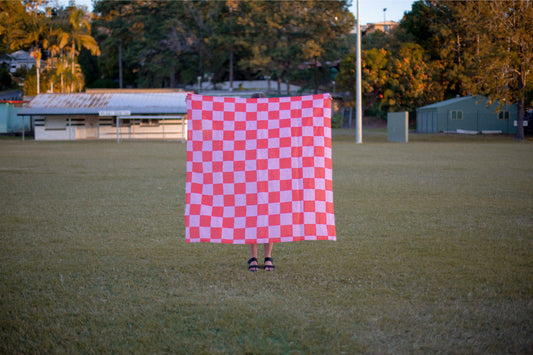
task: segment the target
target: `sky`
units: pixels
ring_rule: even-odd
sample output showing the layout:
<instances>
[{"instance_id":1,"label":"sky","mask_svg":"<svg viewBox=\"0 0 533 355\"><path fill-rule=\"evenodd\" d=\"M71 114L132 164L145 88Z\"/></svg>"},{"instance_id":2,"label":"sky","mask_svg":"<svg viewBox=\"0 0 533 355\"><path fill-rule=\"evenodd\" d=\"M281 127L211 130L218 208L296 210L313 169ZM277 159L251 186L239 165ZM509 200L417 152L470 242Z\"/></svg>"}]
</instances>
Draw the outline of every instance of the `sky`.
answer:
<instances>
[{"instance_id":1,"label":"sky","mask_svg":"<svg viewBox=\"0 0 533 355\"><path fill-rule=\"evenodd\" d=\"M398 22L402 19L404 12L411 10L412 5L416 0L359 0L361 23L362 25L384 21L384 14L386 20ZM356 4L357 0L352 0L352 6L349 8L356 18L357 17L356 10ZM384 9L388 9L385 12Z\"/></svg>"},{"instance_id":2,"label":"sky","mask_svg":"<svg viewBox=\"0 0 533 355\"><path fill-rule=\"evenodd\" d=\"M361 20L361 24L380 22L384 21L384 14L387 21L391 20L398 22L401 20L405 11L410 11L412 5L415 0L359 0ZM75 0L76 5L88 6L89 11L92 11L92 0ZM351 12L356 16L356 4L357 0L352 0L352 5L350 8ZM70 0L58 0L59 4L67 5ZM387 11L383 11L386 7Z\"/></svg>"}]
</instances>

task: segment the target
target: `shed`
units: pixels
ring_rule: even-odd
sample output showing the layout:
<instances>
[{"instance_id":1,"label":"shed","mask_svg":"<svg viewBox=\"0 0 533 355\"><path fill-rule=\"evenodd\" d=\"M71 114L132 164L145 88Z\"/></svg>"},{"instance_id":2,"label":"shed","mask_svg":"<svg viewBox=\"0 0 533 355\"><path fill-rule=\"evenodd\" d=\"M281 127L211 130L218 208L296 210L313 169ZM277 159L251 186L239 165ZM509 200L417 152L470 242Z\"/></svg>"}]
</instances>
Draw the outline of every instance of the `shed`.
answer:
<instances>
[{"instance_id":1,"label":"shed","mask_svg":"<svg viewBox=\"0 0 533 355\"><path fill-rule=\"evenodd\" d=\"M22 118L17 115L22 108L26 102L19 100L15 101L9 100L0 100L0 134L15 134L22 133L24 126L24 131L29 132L31 128L30 120Z\"/></svg>"},{"instance_id":2,"label":"shed","mask_svg":"<svg viewBox=\"0 0 533 355\"><path fill-rule=\"evenodd\" d=\"M468 96L466 97L460 97L447 100L426 106L421 107L416 110L417 114L417 133L424 133L452 132L467 133L497 133L512 134L516 133L517 111L517 104L510 105L506 104L498 112L498 104L493 104L487 107L487 98L482 96Z\"/></svg>"},{"instance_id":3,"label":"shed","mask_svg":"<svg viewBox=\"0 0 533 355\"><path fill-rule=\"evenodd\" d=\"M170 89L134 90L107 90L89 90L84 93L58 94L40 94L27 104L17 115L22 116L31 116L36 140L124 139L185 139L187 130L186 125L186 100L187 92Z\"/></svg>"}]
</instances>

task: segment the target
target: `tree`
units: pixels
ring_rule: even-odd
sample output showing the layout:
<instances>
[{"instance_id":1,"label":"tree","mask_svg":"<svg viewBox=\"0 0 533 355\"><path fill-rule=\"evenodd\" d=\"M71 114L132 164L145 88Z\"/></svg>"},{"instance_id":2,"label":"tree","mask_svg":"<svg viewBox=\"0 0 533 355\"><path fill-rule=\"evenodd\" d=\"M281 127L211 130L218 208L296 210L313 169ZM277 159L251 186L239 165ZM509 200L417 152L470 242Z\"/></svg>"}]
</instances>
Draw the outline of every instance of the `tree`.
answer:
<instances>
[{"instance_id":1,"label":"tree","mask_svg":"<svg viewBox=\"0 0 533 355\"><path fill-rule=\"evenodd\" d=\"M68 43L70 53L71 67L71 86L70 91L74 93L74 86L77 81L80 91L82 86L81 82L83 80L81 75L80 77L81 69L76 67L76 59L80 49L83 47L89 50L94 55L100 55L100 50L98 45L94 38L91 35L91 23L87 14L83 9L73 6L67 8L68 18L68 30L62 33L61 42Z\"/></svg>"},{"instance_id":2,"label":"tree","mask_svg":"<svg viewBox=\"0 0 533 355\"><path fill-rule=\"evenodd\" d=\"M94 1L94 18L93 22L94 34L104 55L100 56L98 63L101 75L111 82L118 80L118 85L120 89L124 86L124 82L131 83L134 69L138 62L135 59L133 55L129 57L130 46L135 39L143 38L143 35L137 36L144 28L143 23L133 21L137 11L138 3L130 0L108 1L101 1ZM126 56L128 60L123 60Z\"/></svg>"},{"instance_id":3,"label":"tree","mask_svg":"<svg viewBox=\"0 0 533 355\"><path fill-rule=\"evenodd\" d=\"M471 44L475 54L475 58L470 69L474 78L470 84L470 89L475 93L485 95L489 98L489 105L497 101L500 106L506 103L517 103L518 107L516 139L524 139L523 121L524 121L528 78L532 68L533 62L533 2L529 0L494 0L489 2L481 1L466 1L457 13L463 18Z\"/></svg>"},{"instance_id":4,"label":"tree","mask_svg":"<svg viewBox=\"0 0 533 355\"><path fill-rule=\"evenodd\" d=\"M498 102L500 107L505 103L518 103L517 125L517 139L524 139L523 122L528 91L528 78L532 68L533 46L533 4L531 0L503 0L481 1L466 0L456 1L430 0L419 0L413 4L412 11L406 14L401 24L403 31L417 43L421 45L430 56L430 66L433 72L433 83L440 83L444 91L445 98L457 95L476 94L488 96L488 105Z\"/></svg>"},{"instance_id":5,"label":"tree","mask_svg":"<svg viewBox=\"0 0 533 355\"><path fill-rule=\"evenodd\" d=\"M21 18L21 19L11 31L7 30L10 34L11 38L10 45L10 50L29 49L30 55L35 59L36 77L36 94L40 94L40 79L42 52L43 47L47 47L47 40L45 36L48 29L48 22L49 20L40 9L40 1L29 1L25 3L28 15Z\"/></svg>"},{"instance_id":6,"label":"tree","mask_svg":"<svg viewBox=\"0 0 533 355\"><path fill-rule=\"evenodd\" d=\"M354 18L348 10L346 1L310 1L279 1L275 2L265 1L248 1L250 14L245 25L247 38L252 47L252 57L242 61L243 65L260 70L264 76L274 76L278 81L278 93L280 82L290 80L293 75L304 62L315 71L314 86L318 87L318 71L320 66L324 67L327 60L338 60L341 56L338 50L339 39L348 34L354 22Z\"/></svg>"},{"instance_id":7,"label":"tree","mask_svg":"<svg viewBox=\"0 0 533 355\"><path fill-rule=\"evenodd\" d=\"M391 89L394 94L394 102L391 106L396 109L400 109L412 111L428 102L432 102L441 100L440 86L433 83L433 75L430 67L427 63L428 59L423 48L417 44L410 43L406 43L401 46L399 51L394 55L389 68Z\"/></svg>"},{"instance_id":8,"label":"tree","mask_svg":"<svg viewBox=\"0 0 533 355\"><path fill-rule=\"evenodd\" d=\"M121 84L123 76L126 85L141 87L175 87L180 77L187 83L194 82L198 74L204 70L207 62L206 58L213 58L213 62L220 62L220 58L215 56L209 47L216 18L214 9L221 6L219 2L205 1L140 1L123 0L119 1L96 1L94 9L96 15L95 26L95 34L106 56L100 56L99 65L102 76L109 81L118 79Z\"/></svg>"},{"instance_id":9,"label":"tree","mask_svg":"<svg viewBox=\"0 0 533 355\"><path fill-rule=\"evenodd\" d=\"M457 9L463 7L463 1L419 0L413 4L411 11L407 12L400 24L399 39L403 42L413 42L421 46L425 51L428 65L431 67L433 75L432 82L439 84L443 99L469 94L468 86L470 78L467 74L467 68L472 59L469 51L468 40L463 20L457 14Z\"/></svg>"},{"instance_id":10,"label":"tree","mask_svg":"<svg viewBox=\"0 0 533 355\"><path fill-rule=\"evenodd\" d=\"M362 68L362 82L363 106L367 112L383 117L384 113L380 112L385 93L390 87L391 76L389 70L391 58L391 54L385 49L372 48L368 50L362 51L362 56L361 60ZM336 82L340 91L354 92L355 84L355 55L351 54L344 58L340 65L340 71L336 78ZM352 95L352 104L355 104L355 97Z\"/></svg>"},{"instance_id":11,"label":"tree","mask_svg":"<svg viewBox=\"0 0 533 355\"><path fill-rule=\"evenodd\" d=\"M326 65L328 61L333 61L338 60L341 56L341 51L347 49L342 47L343 42L340 40L349 34L355 23L354 17L348 10L348 5L346 1L308 1L305 5L308 11L304 11L303 28L305 32L305 37L303 41L301 57L302 59L313 63L315 94L320 85L325 83L328 87L331 79ZM320 69L325 75L320 76Z\"/></svg>"},{"instance_id":12,"label":"tree","mask_svg":"<svg viewBox=\"0 0 533 355\"><path fill-rule=\"evenodd\" d=\"M215 22L216 25L213 37L209 40L215 50L222 55L225 60L223 64L227 64L228 72L228 77L230 84L230 88L233 89L233 83L235 75L235 61L236 53L242 52L247 47L247 43L244 37L244 28L242 25L245 16L247 16L245 3L237 0L226 0L224 3L220 2L218 4L223 5L218 12L218 17Z\"/></svg>"},{"instance_id":13,"label":"tree","mask_svg":"<svg viewBox=\"0 0 533 355\"><path fill-rule=\"evenodd\" d=\"M26 13L26 9L22 2L18 1L0 1L0 54L11 53L11 43L13 39L13 33L20 29L27 20L28 14Z\"/></svg>"}]
</instances>

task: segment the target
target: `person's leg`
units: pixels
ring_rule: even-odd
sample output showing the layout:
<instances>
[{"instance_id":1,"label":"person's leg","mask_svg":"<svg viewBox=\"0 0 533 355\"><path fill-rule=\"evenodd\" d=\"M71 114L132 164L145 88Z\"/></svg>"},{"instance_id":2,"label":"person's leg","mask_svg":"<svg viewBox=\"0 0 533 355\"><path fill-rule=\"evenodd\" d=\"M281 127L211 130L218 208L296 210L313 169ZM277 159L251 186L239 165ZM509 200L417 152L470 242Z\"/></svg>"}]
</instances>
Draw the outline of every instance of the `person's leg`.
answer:
<instances>
[{"instance_id":1,"label":"person's leg","mask_svg":"<svg viewBox=\"0 0 533 355\"><path fill-rule=\"evenodd\" d=\"M258 271L259 268L257 258L258 249L257 244L250 244L250 255L251 257L248 262L249 265L248 268L251 271Z\"/></svg>"},{"instance_id":2,"label":"person's leg","mask_svg":"<svg viewBox=\"0 0 533 355\"><path fill-rule=\"evenodd\" d=\"M272 252L273 246L274 243L264 243L264 256L265 258L270 257ZM256 249L256 253L257 255L257 251ZM257 245L256 246L257 248Z\"/></svg>"},{"instance_id":3,"label":"person's leg","mask_svg":"<svg viewBox=\"0 0 533 355\"><path fill-rule=\"evenodd\" d=\"M264 243L264 246L265 270L270 271L274 269L273 260L271 256L274 243Z\"/></svg>"},{"instance_id":4,"label":"person's leg","mask_svg":"<svg viewBox=\"0 0 533 355\"><path fill-rule=\"evenodd\" d=\"M250 244L250 257L253 258L257 258L258 250L258 245L256 244Z\"/></svg>"}]
</instances>

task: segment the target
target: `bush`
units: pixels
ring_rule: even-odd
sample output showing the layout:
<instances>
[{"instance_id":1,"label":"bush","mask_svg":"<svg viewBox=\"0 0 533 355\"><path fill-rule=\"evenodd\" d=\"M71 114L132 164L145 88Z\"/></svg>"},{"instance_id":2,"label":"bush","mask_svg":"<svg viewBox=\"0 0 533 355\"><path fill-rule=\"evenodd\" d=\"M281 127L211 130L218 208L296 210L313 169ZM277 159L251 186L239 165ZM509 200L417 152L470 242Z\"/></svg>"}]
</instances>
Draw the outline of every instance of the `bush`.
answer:
<instances>
[{"instance_id":1,"label":"bush","mask_svg":"<svg viewBox=\"0 0 533 355\"><path fill-rule=\"evenodd\" d=\"M11 75L9 71L5 66L1 66L0 69L0 90L10 89L11 88L15 88L16 84L13 80Z\"/></svg>"}]
</instances>

